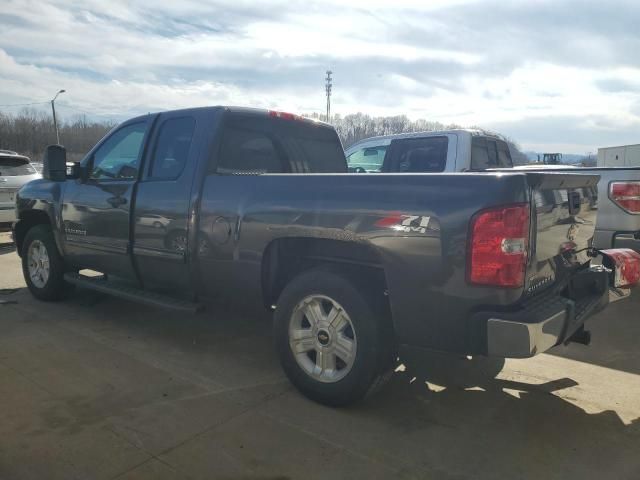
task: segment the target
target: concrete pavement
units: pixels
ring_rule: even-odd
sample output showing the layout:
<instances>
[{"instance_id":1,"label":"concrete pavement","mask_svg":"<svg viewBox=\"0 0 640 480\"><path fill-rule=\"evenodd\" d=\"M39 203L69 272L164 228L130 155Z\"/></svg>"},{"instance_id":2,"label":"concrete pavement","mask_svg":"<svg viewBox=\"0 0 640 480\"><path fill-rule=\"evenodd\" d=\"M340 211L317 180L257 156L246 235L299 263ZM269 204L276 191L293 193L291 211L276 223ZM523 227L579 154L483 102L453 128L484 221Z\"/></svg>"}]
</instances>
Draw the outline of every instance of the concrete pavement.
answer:
<instances>
[{"instance_id":1,"label":"concrete pavement","mask_svg":"<svg viewBox=\"0 0 640 480\"><path fill-rule=\"evenodd\" d=\"M490 479L497 478L640 479L640 314L640 298L615 305L589 323L594 336L592 347L573 345L527 360L501 362L470 362L432 355L409 363L383 391L359 406L336 410L316 405L295 392L281 373L272 345L269 315L215 306L205 314L191 317L149 308L79 290L67 302L50 304L35 301L24 287L17 256L0 233L0 479L215 479L379 478Z\"/></svg>"}]
</instances>

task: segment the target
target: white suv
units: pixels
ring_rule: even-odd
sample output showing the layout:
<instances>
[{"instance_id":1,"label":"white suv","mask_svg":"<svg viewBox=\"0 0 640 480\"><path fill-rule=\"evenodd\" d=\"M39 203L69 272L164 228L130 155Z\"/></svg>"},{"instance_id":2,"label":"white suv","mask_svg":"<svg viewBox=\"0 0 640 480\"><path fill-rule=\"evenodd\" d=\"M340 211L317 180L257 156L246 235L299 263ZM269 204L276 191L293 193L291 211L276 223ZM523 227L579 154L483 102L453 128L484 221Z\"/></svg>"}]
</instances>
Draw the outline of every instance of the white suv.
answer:
<instances>
[{"instance_id":1,"label":"white suv","mask_svg":"<svg viewBox=\"0 0 640 480\"><path fill-rule=\"evenodd\" d=\"M41 176L31 164L29 158L7 150L0 150L0 229L8 226L15 221L15 197L18 190L24 185L32 180L41 178Z\"/></svg>"}]
</instances>

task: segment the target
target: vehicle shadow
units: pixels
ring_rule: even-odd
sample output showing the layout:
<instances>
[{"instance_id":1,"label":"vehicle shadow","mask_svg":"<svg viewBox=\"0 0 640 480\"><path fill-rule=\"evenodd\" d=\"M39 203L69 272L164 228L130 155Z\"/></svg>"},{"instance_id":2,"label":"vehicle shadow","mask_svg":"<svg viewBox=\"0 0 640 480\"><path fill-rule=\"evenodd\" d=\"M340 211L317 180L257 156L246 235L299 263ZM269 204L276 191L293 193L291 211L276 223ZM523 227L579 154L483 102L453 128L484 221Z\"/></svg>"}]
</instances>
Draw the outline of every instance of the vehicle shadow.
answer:
<instances>
[{"instance_id":1,"label":"vehicle shadow","mask_svg":"<svg viewBox=\"0 0 640 480\"><path fill-rule=\"evenodd\" d=\"M640 288L635 288L632 292L630 299L623 300L610 305L604 310L588 320L586 326L592 335L592 343L587 347L577 344L557 347L547 352L553 355L630 373L640 375L640 350L637 345L637 340L640 336L640 322L638 321L640 308Z\"/></svg>"},{"instance_id":2,"label":"vehicle shadow","mask_svg":"<svg viewBox=\"0 0 640 480\"><path fill-rule=\"evenodd\" d=\"M0 243L0 255L2 255L15 252L16 250L15 244L13 242L10 242L6 243Z\"/></svg>"},{"instance_id":3,"label":"vehicle shadow","mask_svg":"<svg viewBox=\"0 0 640 480\"><path fill-rule=\"evenodd\" d=\"M590 402L580 402L591 406L595 412L589 413L575 404L578 400L566 395L562 398L556 394L564 389L579 386L573 379L565 377L545 382L532 379L532 383L497 377L504 364L499 360L485 359L476 363L446 355L424 352L417 357L405 358L404 370L397 372L384 390L360 407L371 421L382 420L390 436L403 442L405 451L397 453L413 464L420 464L431 470L435 478L629 478L640 479L640 422L637 418L626 424L614 410L597 411ZM414 448L413 443L418 443L423 448Z\"/></svg>"}]
</instances>

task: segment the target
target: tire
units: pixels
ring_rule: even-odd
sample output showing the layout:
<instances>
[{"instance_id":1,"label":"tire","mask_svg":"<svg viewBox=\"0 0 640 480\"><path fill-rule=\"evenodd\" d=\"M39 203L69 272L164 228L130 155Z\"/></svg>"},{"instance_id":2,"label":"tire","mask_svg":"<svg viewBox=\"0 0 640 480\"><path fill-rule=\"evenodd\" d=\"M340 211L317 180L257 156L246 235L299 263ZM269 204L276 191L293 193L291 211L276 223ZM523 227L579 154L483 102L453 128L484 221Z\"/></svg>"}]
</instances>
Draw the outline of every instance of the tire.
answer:
<instances>
[{"instance_id":1,"label":"tire","mask_svg":"<svg viewBox=\"0 0 640 480\"><path fill-rule=\"evenodd\" d=\"M357 283L339 274L317 269L306 272L293 279L285 288L277 302L274 321L274 335L278 354L285 373L296 388L307 397L321 404L332 406L345 406L362 400L367 394L379 389L389 377L394 357L393 335L384 308L376 307L375 299L363 293L363 289L357 288ZM341 315L333 315L337 310ZM333 317L333 323L328 322Z\"/></svg>"},{"instance_id":2,"label":"tire","mask_svg":"<svg viewBox=\"0 0 640 480\"><path fill-rule=\"evenodd\" d=\"M74 288L63 279L65 268L63 260L58 251L51 229L48 225L36 225L27 232L22 247L22 267L25 280L30 291L37 299L45 301L55 301L63 299ZM40 274L36 274L39 268Z\"/></svg>"}]
</instances>

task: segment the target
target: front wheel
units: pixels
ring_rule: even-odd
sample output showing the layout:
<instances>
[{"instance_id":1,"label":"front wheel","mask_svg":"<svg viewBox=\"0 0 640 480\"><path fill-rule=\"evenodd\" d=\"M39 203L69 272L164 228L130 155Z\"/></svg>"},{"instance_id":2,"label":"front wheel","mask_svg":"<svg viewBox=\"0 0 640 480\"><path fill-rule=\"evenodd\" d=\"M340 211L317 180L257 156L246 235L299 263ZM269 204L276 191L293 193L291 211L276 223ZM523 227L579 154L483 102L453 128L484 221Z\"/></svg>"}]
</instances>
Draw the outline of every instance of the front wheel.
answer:
<instances>
[{"instance_id":1,"label":"front wheel","mask_svg":"<svg viewBox=\"0 0 640 480\"><path fill-rule=\"evenodd\" d=\"M63 277L65 272L64 263L57 249L51 228L46 225L38 225L31 228L26 234L22 248L22 267L25 280L30 291L36 298L46 301L53 301L62 299L73 286L65 282Z\"/></svg>"},{"instance_id":2,"label":"front wheel","mask_svg":"<svg viewBox=\"0 0 640 480\"><path fill-rule=\"evenodd\" d=\"M317 402L333 406L348 405L361 399L381 384L392 364L392 335L385 335L388 330L382 310L351 281L340 275L322 270L312 270L293 279L280 296L275 313L275 340L281 363L289 379L303 394Z\"/></svg>"}]
</instances>

